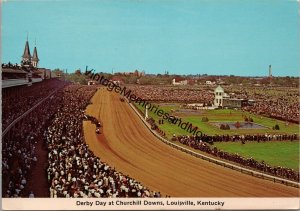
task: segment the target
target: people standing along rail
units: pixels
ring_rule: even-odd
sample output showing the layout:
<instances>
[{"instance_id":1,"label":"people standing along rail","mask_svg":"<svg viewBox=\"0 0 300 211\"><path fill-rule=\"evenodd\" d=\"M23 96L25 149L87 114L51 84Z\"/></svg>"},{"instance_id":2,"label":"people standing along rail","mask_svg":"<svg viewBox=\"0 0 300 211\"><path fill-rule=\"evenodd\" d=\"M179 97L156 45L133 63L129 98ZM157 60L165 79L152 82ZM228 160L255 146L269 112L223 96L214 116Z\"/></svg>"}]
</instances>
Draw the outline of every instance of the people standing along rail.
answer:
<instances>
[{"instance_id":1,"label":"people standing along rail","mask_svg":"<svg viewBox=\"0 0 300 211\"><path fill-rule=\"evenodd\" d=\"M256 169L265 173L299 182L300 172L289 168L279 166L273 167L269 165L264 162L259 162L252 158L246 158L236 153L232 153L226 152L221 150L216 147L210 146L207 142L212 140L212 136L205 136L201 137L195 136L188 136L183 135L172 138L173 140L177 140L181 143L188 146L199 150L219 158L234 162L244 166ZM289 137L297 139L300 138L297 135ZM241 141L241 139L230 139L233 141ZM264 138L261 140L268 141L272 139ZM261 138L264 136L260 136Z\"/></svg>"}]
</instances>

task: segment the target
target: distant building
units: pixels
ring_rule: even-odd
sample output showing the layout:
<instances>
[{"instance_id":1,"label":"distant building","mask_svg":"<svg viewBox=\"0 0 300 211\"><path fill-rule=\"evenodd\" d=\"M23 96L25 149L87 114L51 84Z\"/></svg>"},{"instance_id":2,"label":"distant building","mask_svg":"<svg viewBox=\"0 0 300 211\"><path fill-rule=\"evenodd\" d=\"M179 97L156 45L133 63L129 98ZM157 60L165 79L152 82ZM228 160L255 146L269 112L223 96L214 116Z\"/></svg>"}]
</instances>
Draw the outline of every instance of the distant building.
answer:
<instances>
[{"instance_id":1,"label":"distant building","mask_svg":"<svg viewBox=\"0 0 300 211\"><path fill-rule=\"evenodd\" d=\"M224 89L219 85L214 91L215 97L214 101L214 105L217 107L222 107L223 105L223 99L224 93Z\"/></svg>"},{"instance_id":2,"label":"distant building","mask_svg":"<svg viewBox=\"0 0 300 211\"><path fill-rule=\"evenodd\" d=\"M272 68L270 64L269 66L269 76L271 79L272 75Z\"/></svg>"},{"instance_id":3,"label":"distant building","mask_svg":"<svg viewBox=\"0 0 300 211\"><path fill-rule=\"evenodd\" d=\"M205 82L206 85L214 85L216 83L214 82L208 80L208 81Z\"/></svg>"},{"instance_id":4,"label":"distant building","mask_svg":"<svg viewBox=\"0 0 300 211\"><path fill-rule=\"evenodd\" d=\"M113 75L118 75L131 76L135 76L140 77L145 76L145 72L144 71L140 71L136 70L132 72L118 72Z\"/></svg>"},{"instance_id":5,"label":"distant building","mask_svg":"<svg viewBox=\"0 0 300 211\"><path fill-rule=\"evenodd\" d=\"M223 88L219 85L214 91L215 97L214 101L214 105L215 107L230 108L241 108L245 106L252 105L253 105L254 101L254 100L241 99L235 98L230 98L230 96L226 93L225 93Z\"/></svg>"},{"instance_id":6,"label":"distant building","mask_svg":"<svg viewBox=\"0 0 300 211\"><path fill-rule=\"evenodd\" d=\"M54 78L57 76L49 69L43 68L38 68L35 72L39 75L41 75L39 76L43 79L47 79Z\"/></svg>"},{"instance_id":7,"label":"distant building","mask_svg":"<svg viewBox=\"0 0 300 211\"><path fill-rule=\"evenodd\" d=\"M187 85L188 83L188 81L186 80L179 80L177 79L176 81L175 77L172 81L172 85L175 85L173 86L178 85Z\"/></svg>"},{"instance_id":8,"label":"distant building","mask_svg":"<svg viewBox=\"0 0 300 211\"><path fill-rule=\"evenodd\" d=\"M244 99L230 98L224 98L223 101L223 106L221 107L228 108L241 108L248 105L248 100Z\"/></svg>"}]
</instances>

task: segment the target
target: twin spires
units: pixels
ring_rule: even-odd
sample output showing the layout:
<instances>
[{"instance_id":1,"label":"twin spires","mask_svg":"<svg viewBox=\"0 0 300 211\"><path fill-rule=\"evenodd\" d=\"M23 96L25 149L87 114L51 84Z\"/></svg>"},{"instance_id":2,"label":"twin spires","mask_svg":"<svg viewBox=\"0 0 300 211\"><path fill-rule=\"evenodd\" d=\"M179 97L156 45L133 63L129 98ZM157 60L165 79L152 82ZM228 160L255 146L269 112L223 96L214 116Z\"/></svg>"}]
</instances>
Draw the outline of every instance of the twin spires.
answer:
<instances>
[{"instance_id":1,"label":"twin spires","mask_svg":"<svg viewBox=\"0 0 300 211\"><path fill-rule=\"evenodd\" d=\"M39 60L36 47L34 47L33 57L32 55L31 57L29 45L28 38L27 39L25 45L24 53L23 54L21 64L24 66L32 66L37 69Z\"/></svg>"}]
</instances>

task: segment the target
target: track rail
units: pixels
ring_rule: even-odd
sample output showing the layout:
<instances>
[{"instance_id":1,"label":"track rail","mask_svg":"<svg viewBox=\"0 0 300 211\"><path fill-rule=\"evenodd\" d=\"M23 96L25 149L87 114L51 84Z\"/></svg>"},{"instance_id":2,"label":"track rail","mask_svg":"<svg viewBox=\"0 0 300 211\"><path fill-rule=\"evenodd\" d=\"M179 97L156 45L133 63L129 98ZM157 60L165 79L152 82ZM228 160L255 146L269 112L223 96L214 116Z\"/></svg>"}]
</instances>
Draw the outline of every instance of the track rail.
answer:
<instances>
[{"instance_id":1,"label":"track rail","mask_svg":"<svg viewBox=\"0 0 300 211\"><path fill-rule=\"evenodd\" d=\"M168 145L176 149L184 152L201 159L229 168L249 175L268 180L284 184L288 186L297 187L295 188L300 188L300 183L286 179L274 176L257 171L248 169L240 166L210 157L193 151L176 144L171 142L168 140L160 136L157 132L152 130L151 127L145 120L135 107L130 103L129 103L127 99L127 102L131 108L132 108L152 134L154 134L159 140Z\"/></svg>"}]
</instances>

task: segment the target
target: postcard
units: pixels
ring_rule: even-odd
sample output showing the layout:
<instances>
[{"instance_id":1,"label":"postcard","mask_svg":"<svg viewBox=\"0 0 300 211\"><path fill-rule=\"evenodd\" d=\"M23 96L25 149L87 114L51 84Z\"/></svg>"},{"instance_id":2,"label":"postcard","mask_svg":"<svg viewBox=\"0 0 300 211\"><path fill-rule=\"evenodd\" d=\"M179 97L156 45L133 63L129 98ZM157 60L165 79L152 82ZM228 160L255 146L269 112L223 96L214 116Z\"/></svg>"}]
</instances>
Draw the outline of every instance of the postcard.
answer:
<instances>
[{"instance_id":1,"label":"postcard","mask_svg":"<svg viewBox=\"0 0 300 211\"><path fill-rule=\"evenodd\" d=\"M23 0L6 0L1 3L2 144L1 188L3 210L227 210L254 210L299 209L300 200L299 163L299 55L299 1L295 0L140 0Z\"/></svg>"}]
</instances>

